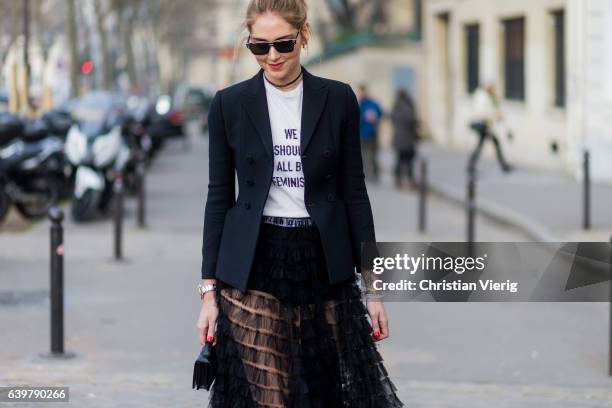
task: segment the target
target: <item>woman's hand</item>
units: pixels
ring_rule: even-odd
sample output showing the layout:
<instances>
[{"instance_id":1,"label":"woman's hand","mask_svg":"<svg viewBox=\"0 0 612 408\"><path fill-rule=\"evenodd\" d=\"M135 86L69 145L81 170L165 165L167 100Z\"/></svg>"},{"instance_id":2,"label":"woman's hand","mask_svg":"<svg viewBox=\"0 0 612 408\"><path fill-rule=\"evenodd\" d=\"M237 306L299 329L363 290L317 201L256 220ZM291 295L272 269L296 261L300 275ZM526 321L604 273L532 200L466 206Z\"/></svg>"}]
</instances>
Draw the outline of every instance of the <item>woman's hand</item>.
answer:
<instances>
[{"instance_id":1,"label":"woman's hand","mask_svg":"<svg viewBox=\"0 0 612 408\"><path fill-rule=\"evenodd\" d=\"M217 342L217 338L215 335L215 327L218 314L218 308L215 297L215 291L211 291L204 294L204 299L203 299L199 317L196 324L199 331L200 344L204 345L206 341L215 346Z\"/></svg>"},{"instance_id":2,"label":"woman's hand","mask_svg":"<svg viewBox=\"0 0 612 408\"><path fill-rule=\"evenodd\" d=\"M368 299L366 302L368 313L371 319L373 331L372 335L375 341L379 341L389 337L389 331L387 314L385 309L384 302L380 299Z\"/></svg>"}]
</instances>

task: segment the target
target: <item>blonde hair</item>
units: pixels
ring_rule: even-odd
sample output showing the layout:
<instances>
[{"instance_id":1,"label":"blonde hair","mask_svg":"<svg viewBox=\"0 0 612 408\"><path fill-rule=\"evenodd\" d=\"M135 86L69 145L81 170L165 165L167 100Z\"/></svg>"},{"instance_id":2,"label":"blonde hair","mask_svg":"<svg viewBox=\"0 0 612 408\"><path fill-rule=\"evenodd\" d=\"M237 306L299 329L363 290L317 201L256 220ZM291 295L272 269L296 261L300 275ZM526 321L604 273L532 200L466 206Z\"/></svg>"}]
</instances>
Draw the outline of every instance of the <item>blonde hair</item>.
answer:
<instances>
[{"instance_id":1,"label":"blonde hair","mask_svg":"<svg viewBox=\"0 0 612 408\"><path fill-rule=\"evenodd\" d=\"M307 12L308 8L305 0L251 0L247 8L245 21L244 23L249 32L250 32L255 20L258 16L267 12L272 12L277 13L286 21L298 30L302 30L307 20Z\"/></svg>"}]
</instances>

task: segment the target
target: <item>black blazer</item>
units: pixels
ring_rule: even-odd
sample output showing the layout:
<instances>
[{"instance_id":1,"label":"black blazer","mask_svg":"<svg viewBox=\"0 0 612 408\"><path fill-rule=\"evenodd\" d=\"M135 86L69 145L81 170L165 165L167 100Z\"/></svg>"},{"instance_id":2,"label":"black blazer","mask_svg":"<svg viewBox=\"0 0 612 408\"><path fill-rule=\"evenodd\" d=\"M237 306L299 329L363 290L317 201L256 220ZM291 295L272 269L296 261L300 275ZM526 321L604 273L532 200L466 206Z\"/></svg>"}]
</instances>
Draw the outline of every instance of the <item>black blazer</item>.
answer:
<instances>
[{"instance_id":1,"label":"black blazer","mask_svg":"<svg viewBox=\"0 0 612 408\"><path fill-rule=\"evenodd\" d=\"M272 180L274 159L272 137L263 74L261 70L250 79L217 92L211 104L208 120L209 128L209 180L204 222L201 278L216 278L245 291L256 247L262 215ZM305 183L304 199L307 211L320 233L331 284L339 282L360 271L361 242L376 241L371 207L364 180L359 131L360 116L358 102L350 86L344 83L315 76L303 69L303 99L301 125L301 157ZM237 173L239 194L235 198L235 173Z\"/></svg>"}]
</instances>

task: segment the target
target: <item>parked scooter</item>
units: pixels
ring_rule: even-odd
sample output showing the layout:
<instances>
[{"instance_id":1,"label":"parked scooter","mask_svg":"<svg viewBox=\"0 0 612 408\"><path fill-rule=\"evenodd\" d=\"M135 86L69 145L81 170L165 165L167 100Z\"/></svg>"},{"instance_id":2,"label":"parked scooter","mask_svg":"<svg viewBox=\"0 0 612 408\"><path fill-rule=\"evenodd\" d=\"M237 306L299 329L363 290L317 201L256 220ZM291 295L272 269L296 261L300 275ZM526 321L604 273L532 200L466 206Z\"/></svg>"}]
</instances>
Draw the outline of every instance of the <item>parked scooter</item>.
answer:
<instances>
[{"instance_id":1,"label":"parked scooter","mask_svg":"<svg viewBox=\"0 0 612 408\"><path fill-rule=\"evenodd\" d=\"M130 150L122 136L123 114L123 107L116 95L108 92L94 92L83 97L78 101L72 113L75 123L69 130L65 146L66 155L71 163L76 168L74 190L71 206L71 214L74 221L79 222L90 220L96 216L99 211L104 212L108 211L113 192L112 185L116 177L122 173L130 156Z\"/></svg>"},{"instance_id":2,"label":"parked scooter","mask_svg":"<svg viewBox=\"0 0 612 408\"><path fill-rule=\"evenodd\" d=\"M6 215L12 202L23 216L30 219L44 216L50 207L56 204L60 195L60 184L65 174L63 150L63 143L60 138L49 135L47 125L41 120L25 120L8 113L2 113L0 117L0 221Z\"/></svg>"},{"instance_id":3,"label":"parked scooter","mask_svg":"<svg viewBox=\"0 0 612 408\"><path fill-rule=\"evenodd\" d=\"M69 130L73 124L71 116L68 111L60 109L54 109L44 114L41 118L47 126L49 135L50 136L58 138L62 141L62 145L64 144ZM73 193L74 181L74 173L70 164L64 156L64 176L60 182L60 198L65 199L71 197Z\"/></svg>"}]
</instances>

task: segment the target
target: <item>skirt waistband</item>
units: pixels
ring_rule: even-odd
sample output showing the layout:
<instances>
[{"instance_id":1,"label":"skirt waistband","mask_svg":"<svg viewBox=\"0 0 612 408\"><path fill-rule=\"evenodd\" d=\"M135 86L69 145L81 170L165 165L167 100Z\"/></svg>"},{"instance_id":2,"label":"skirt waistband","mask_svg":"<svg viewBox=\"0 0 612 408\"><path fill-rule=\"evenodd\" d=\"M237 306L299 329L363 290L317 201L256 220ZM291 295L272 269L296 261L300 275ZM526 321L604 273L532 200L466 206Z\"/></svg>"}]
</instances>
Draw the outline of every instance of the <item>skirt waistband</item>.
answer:
<instances>
[{"instance_id":1,"label":"skirt waistband","mask_svg":"<svg viewBox=\"0 0 612 408\"><path fill-rule=\"evenodd\" d=\"M262 222L268 224L285 227L308 227L315 226L313 222L310 217L302 218L285 217L271 216L262 216Z\"/></svg>"}]
</instances>

